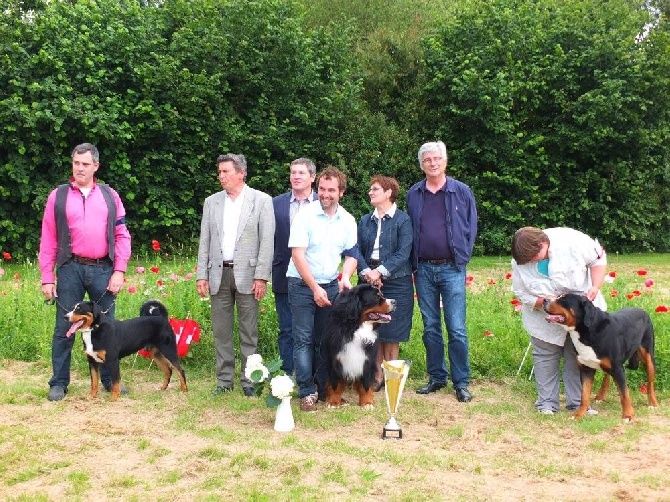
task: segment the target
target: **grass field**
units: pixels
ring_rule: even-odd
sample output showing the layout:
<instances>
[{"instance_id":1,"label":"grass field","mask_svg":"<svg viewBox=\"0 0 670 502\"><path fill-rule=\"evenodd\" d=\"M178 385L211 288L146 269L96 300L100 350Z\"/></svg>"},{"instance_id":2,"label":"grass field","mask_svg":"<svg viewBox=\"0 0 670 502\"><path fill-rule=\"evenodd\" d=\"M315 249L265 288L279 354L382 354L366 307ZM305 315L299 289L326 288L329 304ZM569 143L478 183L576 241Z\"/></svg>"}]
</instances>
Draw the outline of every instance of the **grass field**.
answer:
<instances>
[{"instance_id":1,"label":"grass field","mask_svg":"<svg viewBox=\"0 0 670 502\"><path fill-rule=\"evenodd\" d=\"M519 314L513 309L509 257L474 258L468 271L471 279L468 289L468 328L473 378L498 378L515 375L528 343L528 338L521 325ZM205 375L213 373L214 356L209 315L209 303L201 300L195 292L194 260L186 258L168 258L157 255L132 264L127 275L125 290L117 297L117 318L136 317L140 305L149 298L158 298L166 304L171 315L178 318L191 317L201 323L203 330L202 342L192 348L185 364L191 373ZM56 306L45 305L40 294L38 273L35 264L14 264L4 262L4 273L0 278L0 358L27 361L50 361L51 340ZM627 306L637 306L649 312L654 322L657 336L656 355L659 368L658 381L660 389L670 388L670 376L666 370L670 361L670 313L656 313L658 306L670 306L670 254L643 254L623 256L610 256L609 272L616 277L602 288L611 311ZM277 323L272 295L268 294L262 303L260 311L258 351L268 360L277 357ZM401 357L412 361L411 378L423 378L425 370L421 317L416 307L410 341L401 345ZM82 353L75 351L73 363L75 370L87 372L87 364ZM643 375L634 372L631 376L633 383L638 383ZM527 374L532 366L527 358L523 371ZM645 287L645 281L653 281L653 285Z\"/></svg>"},{"instance_id":2,"label":"grass field","mask_svg":"<svg viewBox=\"0 0 670 502\"><path fill-rule=\"evenodd\" d=\"M182 394L174 383L165 393L156 391L161 376L155 366L141 358L126 357L121 367L130 394L113 403L105 393L96 399L88 399L88 374L82 354L75 350L72 381L66 399L56 403L46 401L54 307L43 305L34 264L3 263L0 281L0 491L2 500L259 500L580 500L670 500L670 452L666 446L670 431L668 368L669 313L655 313L657 306L670 304L670 255L610 256L610 269L616 277L603 288L612 310L631 304L648 310L655 324L660 408L647 409L645 396L638 389L644 372L629 372L636 420L627 426L621 423L618 399L613 391L606 402L595 405L601 414L575 423L566 411L550 417L538 415L533 406L535 392L527 360L519 376L515 375L528 341L511 302L508 258L475 258L469 271L468 312L474 400L467 404L458 403L450 389L426 397L415 394L412 388L425 380L420 316L416 313L411 341L403 345L401 356L414 362L398 415L404 431L404 439L381 441L380 431L387 418L382 394L372 411L353 406L301 414L293 402L296 430L283 435L272 430L274 413L260 398L245 398L240 390L212 399L214 358L207 304L195 295L192 260L153 257L133 264L124 292L119 296L117 315L121 318L135 316L143 300L160 297L176 317L191 316L203 324L203 337L185 360L190 392ZM271 297L262 304L259 349L268 359L275 355L276 321Z\"/></svg>"}]
</instances>

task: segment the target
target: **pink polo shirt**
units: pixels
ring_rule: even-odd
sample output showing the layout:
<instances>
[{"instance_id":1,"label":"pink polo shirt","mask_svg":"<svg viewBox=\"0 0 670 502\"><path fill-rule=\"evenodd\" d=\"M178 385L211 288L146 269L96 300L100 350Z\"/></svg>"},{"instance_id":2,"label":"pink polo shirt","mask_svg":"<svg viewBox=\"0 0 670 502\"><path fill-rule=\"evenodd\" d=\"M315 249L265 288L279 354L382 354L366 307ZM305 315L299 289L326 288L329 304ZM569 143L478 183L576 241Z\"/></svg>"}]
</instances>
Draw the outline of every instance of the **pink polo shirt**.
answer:
<instances>
[{"instance_id":1,"label":"pink polo shirt","mask_svg":"<svg viewBox=\"0 0 670 502\"><path fill-rule=\"evenodd\" d=\"M71 236L72 253L82 257L96 259L108 257L107 228L107 220L108 212L107 205L99 187L96 182L86 199L75 184L71 182L71 188L68 192L66 206L66 216ZM55 268L58 248L55 206L57 188L48 196L43 217L39 255L39 263L42 284L55 283ZM114 270L125 272L131 253L131 238L124 221L125 209L117 192L111 189L116 211L114 262Z\"/></svg>"}]
</instances>

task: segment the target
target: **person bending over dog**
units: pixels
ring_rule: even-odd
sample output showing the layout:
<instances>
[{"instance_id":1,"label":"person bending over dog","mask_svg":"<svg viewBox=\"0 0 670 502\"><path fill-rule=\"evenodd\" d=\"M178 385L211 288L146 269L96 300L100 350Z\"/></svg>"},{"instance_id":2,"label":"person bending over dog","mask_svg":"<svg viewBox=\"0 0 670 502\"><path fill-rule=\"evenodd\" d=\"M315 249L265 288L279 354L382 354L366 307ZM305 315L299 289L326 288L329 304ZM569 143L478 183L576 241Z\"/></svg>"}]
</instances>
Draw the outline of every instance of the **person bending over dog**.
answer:
<instances>
[{"instance_id":1,"label":"person bending over dog","mask_svg":"<svg viewBox=\"0 0 670 502\"><path fill-rule=\"evenodd\" d=\"M43 216L39 255L42 289L45 299L56 303L56 320L52 342L52 363L53 373L49 383L48 401L58 401L64 398L70 381L71 352L74 338L66 336L70 325L64 316L86 295L113 319L115 298L124 283L124 276L131 253L131 238L125 223L125 209L117 192L105 184L98 183L95 176L100 166L98 149L90 143L83 143L74 148L71 155L72 165L72 176L69 182L53 190L48 196ZM107 371L102 371L101 378L104 389L108 392L112 390L111 377Z\"/></svg>"},{"instance_id":2,"label":"person bending over dog","mask_svg":"<svg viewBox=\"0 0 670 502\"><path fill-rule=\"evenodd\" d=\"M581 404L581 385L576 350L570 338L560 325L547 323L543 307L544 299L552 299L566 293L579 293L585 295L598 307L606 311L606 303L600 290L606 271L606 253L599 243L582 232L569 228L551 228L543 230L535 227L523 227L514 234L512 241L512 288L522 305L522 322L531 338L534 372L538 396L535 405L541 414L553 414L559 410L559 364L563 357L563 382L565 389L567 410L576 410Z\"/></svg>"}]
</instances>

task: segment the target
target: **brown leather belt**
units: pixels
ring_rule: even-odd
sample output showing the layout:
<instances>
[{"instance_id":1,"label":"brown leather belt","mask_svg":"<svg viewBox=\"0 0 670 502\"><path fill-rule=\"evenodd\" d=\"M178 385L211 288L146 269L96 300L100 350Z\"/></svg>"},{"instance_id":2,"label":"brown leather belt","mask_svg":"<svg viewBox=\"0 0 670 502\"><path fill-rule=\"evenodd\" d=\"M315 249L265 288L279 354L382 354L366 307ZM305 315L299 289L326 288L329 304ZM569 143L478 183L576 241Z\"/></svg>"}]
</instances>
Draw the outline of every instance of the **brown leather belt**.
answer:
<instances>
[{"instance_id":1,"label":"brown leather belt","mask_svg":"<svg viewBox=\"0 0 670 502\"><path fill-rule=\"evenodd\" d=\"M107 257L100 258L96 259L83 257L75 255L72 255L72 261L80 264L98 266L102 266L111 265L111 260Z\"/></svg>"}]
</instances>

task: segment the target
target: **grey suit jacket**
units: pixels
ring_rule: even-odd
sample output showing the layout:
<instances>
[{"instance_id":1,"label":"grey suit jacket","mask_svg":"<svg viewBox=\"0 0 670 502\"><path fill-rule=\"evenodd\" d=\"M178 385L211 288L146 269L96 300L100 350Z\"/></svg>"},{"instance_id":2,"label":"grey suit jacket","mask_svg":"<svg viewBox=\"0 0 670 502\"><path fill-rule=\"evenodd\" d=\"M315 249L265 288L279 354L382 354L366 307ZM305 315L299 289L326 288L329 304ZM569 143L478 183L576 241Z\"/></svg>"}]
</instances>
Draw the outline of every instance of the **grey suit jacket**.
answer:
<instances>
[{"instance_id":1,"label":"grey suit jacket","mask_svg":"<svg viewBox=\"0 0 670 502\"><path fill-rule=\"evenodd\" d=\"M271 275L273 254L275 221L272 200L269 195L247 186L245 198L241 211L237 232L233 263L233 269L236 286L241 294L250 294L254 278L269 281ZM223 218L225 202L228 196L224 190L208 197L204 203L199 244L196 278L209 281L210 294L217 294L221 283L223 258L221 246L221 238L223 230Z\"/></svg>"}]
</instances>

